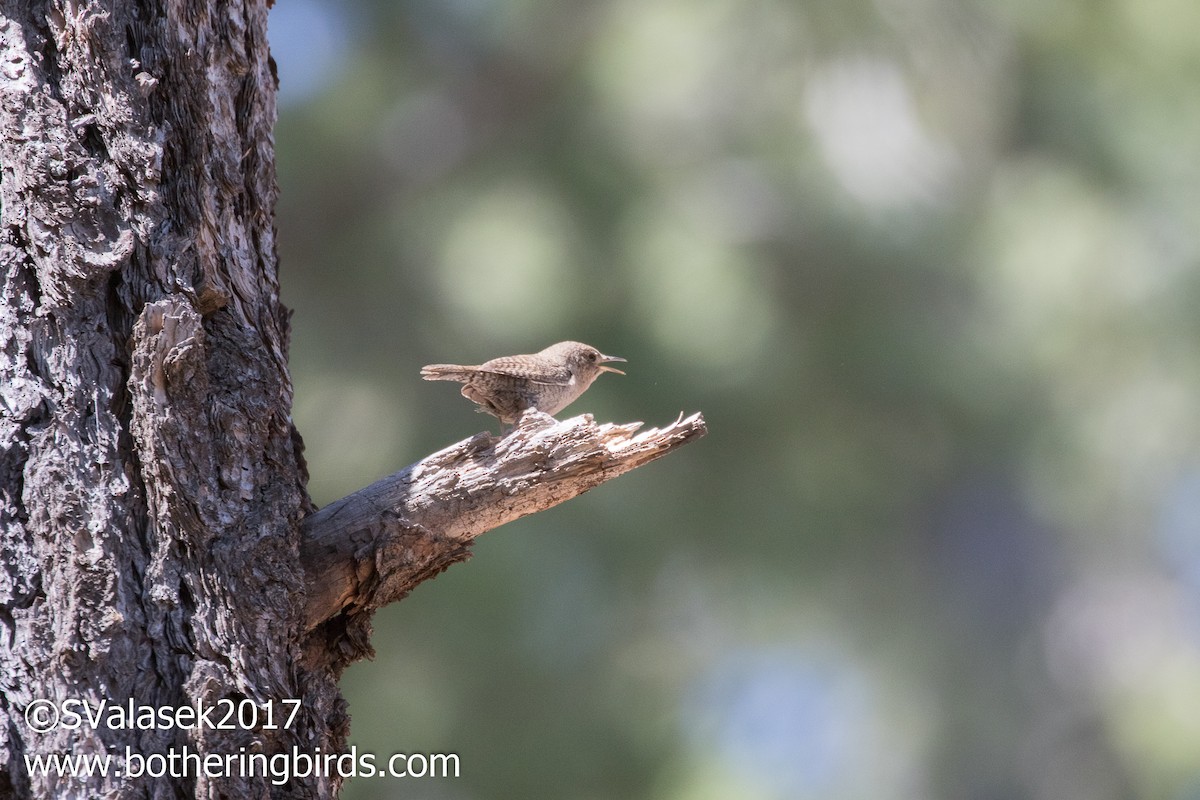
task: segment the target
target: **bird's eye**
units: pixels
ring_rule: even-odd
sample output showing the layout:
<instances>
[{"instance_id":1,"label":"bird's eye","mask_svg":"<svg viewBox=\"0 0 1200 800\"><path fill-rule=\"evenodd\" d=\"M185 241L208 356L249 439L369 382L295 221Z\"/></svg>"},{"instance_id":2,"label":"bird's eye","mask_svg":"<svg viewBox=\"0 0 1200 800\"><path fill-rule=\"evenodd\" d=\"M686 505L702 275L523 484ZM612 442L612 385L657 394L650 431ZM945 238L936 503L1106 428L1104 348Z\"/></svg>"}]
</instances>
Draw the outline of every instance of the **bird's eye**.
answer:
<instances>
[{"instance_id":1,"label":"bird's eye","mask_svg":"<svg viewBox=\"0 0 1200 800\"><path fill-rule=\"evenodd\" d=\"M589 361L593 362L597 361L598 353L594 351L587 353L587 357Z\"/></svg>"}]
</instances>

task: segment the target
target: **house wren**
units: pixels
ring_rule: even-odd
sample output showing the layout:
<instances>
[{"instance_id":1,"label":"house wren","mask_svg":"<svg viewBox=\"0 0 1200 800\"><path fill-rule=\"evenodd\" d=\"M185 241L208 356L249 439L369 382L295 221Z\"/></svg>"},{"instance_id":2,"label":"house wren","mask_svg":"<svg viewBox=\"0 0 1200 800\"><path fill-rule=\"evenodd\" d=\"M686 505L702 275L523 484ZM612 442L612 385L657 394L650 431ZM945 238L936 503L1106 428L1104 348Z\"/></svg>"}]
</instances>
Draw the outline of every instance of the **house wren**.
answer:
<instances>
[{"instance_id":1,"label":"house wren","mask_svg":"<svg viewBox=\"0 0 1200 800\"><path fill-rule=\"evenodd\" d=\"M477 410L491 415L508 424L515 424L525 410L533 408L552 416L579 397L603 371L625 374L607 363L624 362L624 358L605 355L591 346L573 341L565 341L553 345L537 353L496 358L475 366L436 364L424 366L420 373L425 380L448 380L464 383L460 393L480 406Z\"/></svg>"}]
</instances>

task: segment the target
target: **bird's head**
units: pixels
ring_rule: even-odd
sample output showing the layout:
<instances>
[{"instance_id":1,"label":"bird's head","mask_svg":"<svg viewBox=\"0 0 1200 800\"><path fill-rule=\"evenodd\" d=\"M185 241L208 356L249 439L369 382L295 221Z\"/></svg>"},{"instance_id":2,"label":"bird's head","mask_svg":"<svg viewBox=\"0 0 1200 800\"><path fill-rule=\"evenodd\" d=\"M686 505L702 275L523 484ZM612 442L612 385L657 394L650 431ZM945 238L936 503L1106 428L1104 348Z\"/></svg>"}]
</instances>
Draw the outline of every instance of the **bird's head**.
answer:
<instances>
[{"instance_id":1,"label":"bird's head","mask_svg":"<svg viewBox=\"0 0 1200 800\"><path fill-rule=\"evenodd\" d=\"M568 367L577 380L589 385L604 371L624 375L624 371L609 365L613 362L623 362L627 360L620 357L605 355L592 346L577 342L568 341L554 345L547 351L554 351L554 355L564 359Z\"/></svg>"}]
</instances>

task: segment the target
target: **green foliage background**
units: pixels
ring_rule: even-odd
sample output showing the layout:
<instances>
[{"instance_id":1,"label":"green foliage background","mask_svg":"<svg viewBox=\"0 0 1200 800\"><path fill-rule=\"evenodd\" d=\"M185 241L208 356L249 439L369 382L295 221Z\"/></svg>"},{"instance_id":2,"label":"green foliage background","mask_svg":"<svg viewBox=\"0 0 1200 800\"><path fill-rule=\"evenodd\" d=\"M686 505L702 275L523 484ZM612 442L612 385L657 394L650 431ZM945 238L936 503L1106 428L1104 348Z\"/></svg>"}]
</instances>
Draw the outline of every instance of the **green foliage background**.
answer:
<instances>
[{"instance_id":1,"label":"green foliage background","mask_svg":"<svg viewBox=\"0 0 1200 800\"><path fill-rule=\"evenodd\" d=\"M1200 5L1184 0L958 2L954 0L418 2L287 0L271 13L283 94L276 136L282 194L278 222L285 299L294 309L295 419L308 444L314 499L322 505L490 424L449 386L419 380L422 363L482 360L574 337L629 359L628 377L605 376L569 412L665 425L681 411L704 411L710 437L571 503L483 536L473 557L377 616L377 660L352 667L345 680L359 752L457 752L463 768L458 780L354 780L344 797L707 800L978 798L1200 799L1200 324Z\"/></svg>"}]
</instances>

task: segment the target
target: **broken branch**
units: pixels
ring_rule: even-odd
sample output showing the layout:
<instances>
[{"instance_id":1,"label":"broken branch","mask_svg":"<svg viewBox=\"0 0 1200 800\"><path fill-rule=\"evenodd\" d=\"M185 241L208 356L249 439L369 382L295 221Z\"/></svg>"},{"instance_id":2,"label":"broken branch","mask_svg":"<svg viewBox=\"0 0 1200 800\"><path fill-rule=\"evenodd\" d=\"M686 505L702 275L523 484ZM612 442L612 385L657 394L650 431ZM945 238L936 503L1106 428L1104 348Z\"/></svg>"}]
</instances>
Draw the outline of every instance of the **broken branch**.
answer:
<instances>
[{"instance_id":1,"label":"broken branch","mask_svg":"<svg viewBox=\"0 0 1200 800\"><path fill-rule=\"evenodd\" d=\"M310 630L340 613L368 613L401 597L451 564L468 558L470 543L482 533L523 516L547 509L660 457L708 432L699 412L661 428L636 433L643 423L596 424L589 414L559 422L537 411L528 411L513 430L502 437L483 432L436 453L310 515L303 521L301 556L309 581L305 629Z\"/></svg>"}]
</instances>

